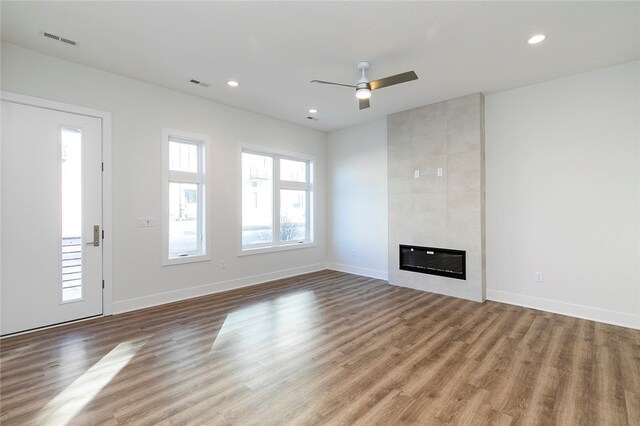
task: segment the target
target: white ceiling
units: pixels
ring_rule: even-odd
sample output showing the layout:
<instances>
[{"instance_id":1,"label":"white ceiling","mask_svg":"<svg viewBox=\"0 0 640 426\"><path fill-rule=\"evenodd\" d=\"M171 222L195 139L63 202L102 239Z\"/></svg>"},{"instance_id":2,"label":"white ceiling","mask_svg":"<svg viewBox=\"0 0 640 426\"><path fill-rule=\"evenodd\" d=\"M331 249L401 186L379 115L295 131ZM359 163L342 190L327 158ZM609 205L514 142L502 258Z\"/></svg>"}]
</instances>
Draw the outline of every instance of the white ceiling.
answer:
<instances>
[{"instance_id":1,"label":"white ceiling","mask_svg":"<svg viewBox=\"0 0 640 426\"><path fill-rule=\"evenodd\" d=\"M475 92L492 93L640 58L640 2L205 2L1 2L2 40L30 49L313 128L330 131L382 118L387 114ZM367 77L375 79L410 70L416 71L419 80L373 92L369 110L359 111L352 89L334 86L312 85L309 80L318 79L354 84L359 77L356 66L363 59L372 63ZM77 48L38 36L41 29L79 42ZM541 45L527 46L526 39L538 31L549 35ZM311 107L318 108L318 122L305 119ZM209 88L195 86L187 81L192 77L211 84ZM226 86L227 79L239 79L241 86L233 90Z\"/></svg>"}]
</instances>

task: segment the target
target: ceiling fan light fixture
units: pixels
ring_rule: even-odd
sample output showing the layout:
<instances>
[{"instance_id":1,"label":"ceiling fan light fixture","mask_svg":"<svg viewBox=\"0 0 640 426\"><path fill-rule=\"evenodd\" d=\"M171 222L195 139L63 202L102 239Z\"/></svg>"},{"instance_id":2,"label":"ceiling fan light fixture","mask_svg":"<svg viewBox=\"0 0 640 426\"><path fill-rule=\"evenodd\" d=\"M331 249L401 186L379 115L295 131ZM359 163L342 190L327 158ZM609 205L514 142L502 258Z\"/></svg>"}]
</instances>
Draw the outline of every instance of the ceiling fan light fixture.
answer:
<instances>
[{"instance_id":1,"label":"ceiling fan light fixture","mask_svg":"<svg viewBox=\"0 0 640 426\"><path fill-rule=\"evenodd\" d=\"M371 91L367 88L363 88L361 89L357 89L356 92L356 97L359 99L367 99L371 97Z\"/></svg>"},{"instance_id":2,"label":"ceiling fan light fixture","mask_svg":"<svg viewBox=\"0 0 640 426\"><path fill-rule=\"evenodd\" d=\"M356 97L359 99L367 99L371 97L371 91L369 87L368 83L359 83L357 86L356 93Z\"/></svg>"}]
</instances>

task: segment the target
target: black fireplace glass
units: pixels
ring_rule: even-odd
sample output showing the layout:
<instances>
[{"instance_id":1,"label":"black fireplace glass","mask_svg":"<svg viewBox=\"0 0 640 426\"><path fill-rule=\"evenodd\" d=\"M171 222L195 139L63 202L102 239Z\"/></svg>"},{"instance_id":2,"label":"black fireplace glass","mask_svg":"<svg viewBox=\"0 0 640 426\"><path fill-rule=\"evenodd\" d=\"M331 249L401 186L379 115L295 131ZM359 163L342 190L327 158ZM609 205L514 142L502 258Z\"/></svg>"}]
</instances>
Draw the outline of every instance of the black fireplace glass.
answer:
<instances>
[{"instance_id":1,"label":"black fireplace glass","mask_svg":"<svg viewBox=\"0 0 640 426\"><path fill-rule=\"evenodd\" d=\"M401 270L405 270L422 273L466 280L466 252L459 250L440 248L405 245L399 245L400 254L399 259Z\"/></svg>"}]
</instances>

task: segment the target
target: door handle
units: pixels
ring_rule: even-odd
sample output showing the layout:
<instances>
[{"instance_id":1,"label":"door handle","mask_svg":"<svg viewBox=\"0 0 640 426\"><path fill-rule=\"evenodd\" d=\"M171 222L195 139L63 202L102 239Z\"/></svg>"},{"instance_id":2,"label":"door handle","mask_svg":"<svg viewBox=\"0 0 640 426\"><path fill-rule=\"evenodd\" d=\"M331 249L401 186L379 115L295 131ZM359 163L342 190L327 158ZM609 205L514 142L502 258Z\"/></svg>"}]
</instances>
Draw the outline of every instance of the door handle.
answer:
<instances>
[{"instance_id":1,"label":"door handle","mask_svg":"<svg viewBox=\"0 0 640 426\"><path fill-rule=\"evenodd\" d=\"M85 243L87 245L91 245L97 247L100 245L100 225L94 225L93 230L93 240L94 241Z\"/></svg>"}]
</instances>

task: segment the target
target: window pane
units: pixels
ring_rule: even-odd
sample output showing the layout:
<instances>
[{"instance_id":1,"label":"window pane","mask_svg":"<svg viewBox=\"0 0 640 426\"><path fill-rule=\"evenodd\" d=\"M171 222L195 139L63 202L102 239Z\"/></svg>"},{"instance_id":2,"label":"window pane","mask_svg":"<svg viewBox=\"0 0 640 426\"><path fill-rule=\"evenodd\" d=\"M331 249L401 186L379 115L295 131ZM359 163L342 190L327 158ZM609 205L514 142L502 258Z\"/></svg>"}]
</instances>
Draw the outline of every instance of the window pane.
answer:
<instances>
[{"instance_id":1,"label":"window pane","mask_svg":"<svg viewBox=\"0 0 640 426\"><path fill-rule=\"evenodd\" d=\"M81 134L80 130L69 128L63 128L61 132L61 196L62 218L62 302L82 299L82 195L81 178L82 174L81 163L82 158L81 151Z\"/></svg>"},{"instance_id":2,"label":"window pane","mask_svg":"<svg viewBox=\"0 0 640 426\"><path fill-rule=\"evenodd\" d=\"M285 159L280 159L280 180L286 181L305 182L307 181L307 177L306 170L307 166L306 162L302 161L297 161Z\"/></svg>"},{"instance_id":3,"label":"window pane","mask_svg":"<svg viewBox=\"0 0 640 426\"><path fill-rule=\"evenodd\" d=\"M198 146L195 144L170 141L169 144L169 169L175 171L198 172Z\"/></svg>"},{"instance_id":4,"label":"window pane","mask_svg":"<svg viewBox=\"0 0 640 426\"><path fill-rule=\"evenodd\" d=\"M281 204L280 213L281 242L306 240L306 214L307 192L298 190L280 190L280 197Z\"/></svg>"},{"instance_id":5,"label":"window pane","mask_svg":"<svg viewBox=\"0 0 640 426\"><path fill-rule=\"evenodd\" d=\"M248 153L242 153L242 245L248 245L273 242L273 161L272 157Z\"/></svg>"},{"instance_id":6,"label":"window pane","mask_svg":"<svg viewBox=\"0 0 640 426\"><path fill-rule=\"evenodd\" d=\"M190 254L198 253L200 250L198 226L198 185L181 183L169 182L169 257L175 258Z\"/></svg>"}]
</instances>

